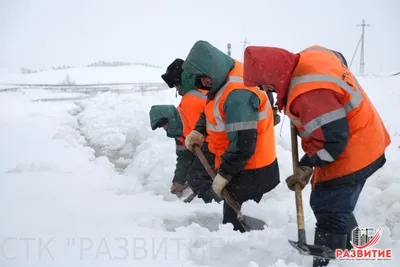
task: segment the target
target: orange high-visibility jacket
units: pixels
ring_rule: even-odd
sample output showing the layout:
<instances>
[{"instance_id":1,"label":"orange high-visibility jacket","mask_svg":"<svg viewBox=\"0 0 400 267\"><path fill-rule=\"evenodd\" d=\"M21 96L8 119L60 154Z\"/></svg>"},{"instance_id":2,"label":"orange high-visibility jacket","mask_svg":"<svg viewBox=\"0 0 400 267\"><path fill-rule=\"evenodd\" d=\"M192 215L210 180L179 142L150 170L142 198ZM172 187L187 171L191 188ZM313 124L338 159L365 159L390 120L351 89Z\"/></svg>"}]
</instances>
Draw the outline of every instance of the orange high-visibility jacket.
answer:
<instances>
[{"instance_id":1,"label":"orange high-visibility jacket","mask_svg":"<svg viewBox=\"0 0 400 267\"><path fill-rule=\"evenodd\" d=\"M199 118L201 113L203 112L206 105L207 97L206 95L208 91L200 89L191 90L183 95L180 103L177 109L179 111L183 126L183 137L179 138L182 144L185 145L185 138L191 131L195 129L195 126Z\"/></svg>"},{"instance_id":2,"label":"orange high-visibility jacket","mask_svg":"<svg viewBox=\"0 0 400 267\"><path fill-rule=\"evenodd\" d=\"M285 112L299 131L302 142L303 150L305 148L304 144L310 141L310 134L323 125L344 116L347 118L349 126L349 136L348 143L343 153L334 160L325 149L321 149L317 153L320 158L331 163L320 167L315 167L312 183L314 187L317 182L323 182L344 176L360 170L377 160L384 152L386 148L390 143L390 137L379 115L366 94L356 79L349 70L332 51L320 46L313 46L301 52L300 53L300 59L291 79ZM296 97L309 91L318 89L329 89L343 96L345 100L344 108L333 112L326 113L302 126L301 119L290 112L292 103Z\"/></svg>"},{"instance_id":3,"label":"orange high-visibility jacket","mask_svg":"<svg viewBox=\"0 0 400 267\"><path fill-rule=\"evenodd\" d=\"M235 66L228 75L226 83L217 93L213 100L207 103L205 110L207 134L208 132L209 150L216 155L215 164L216 168L220 167L221 161L220 157L225 153L230 143L227 132L235 131L252 128L257 129L257 141L254 155L249 159L244 170L254 169L264 167L272 163L276 158L273 114L271 105L265 91L263 91L256 87L248 87L243 84L243 64L235 60ZM229 124L225 124L225 119L224 104L229 94L235 89L249 90L258 96L260 101L258 121Z\"/></svg>"}]
</instances>

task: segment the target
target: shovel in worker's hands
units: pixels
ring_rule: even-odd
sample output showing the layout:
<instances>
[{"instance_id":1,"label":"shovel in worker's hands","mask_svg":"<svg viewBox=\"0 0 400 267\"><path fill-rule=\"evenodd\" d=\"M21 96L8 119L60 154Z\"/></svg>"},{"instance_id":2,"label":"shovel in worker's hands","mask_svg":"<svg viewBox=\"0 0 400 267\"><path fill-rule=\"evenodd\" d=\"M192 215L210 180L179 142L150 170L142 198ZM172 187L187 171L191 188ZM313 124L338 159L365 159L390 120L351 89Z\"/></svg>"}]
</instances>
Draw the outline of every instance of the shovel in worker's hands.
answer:
<instances>
[{"instance_id":1,"label":"shovel in worker's hands","mask_svg":"<svg viewBox=\"0 0 400 267\"><path fill-rule=\"evenodd\" d=\"M304 217L302 201L302 195L301 191L302 189L300 184L296 184L295 188L296 202L297 217L298 231L298 241L288 240L291 245L296 249L297 249L300 254L305 255L313 256L326 259L335 259L335 252L331 249L327 247L307 244L306 241L306 234L305 230Z\"/></svg>"},{"instance_id":2,"label":"shovel in worker's hands","mask_svg":"<svg viewBox=\"0 0 400 267\"><path fill-rule=\"evenodd\" d=\"M238 221L246 232L253 230L264 230L264 226L267 226L265 222L261 220L251 217L242 214L241 209L241 205L232 198L228 191L224 188L221 192L222 196L230 207L236 212ZM194 146L195 152L197 156L212 179L214 179L217 175L215 171L211 166L198 146Z\"/></svg>"},{"instance_id":3,"label":"shovel in worker's hands","mask_svg":"<svg viewBox=\"0 0 400 267\"><path fill-rule=\"evenodd\" d=\"M326 259L335 259L335 252L331 249L327 247L314 245L310 245L306 243L306 236L304 219L304 215L302 199L302 188L300 184L295 184L295 195L297 216L298 236L298 241L287 240L293 247L298 250L300 254L313 256ZM298 155L297 133L297 129L291 122L291 139L292 157L293 171L294 173L299 160Z\"/></svg>"}]
</instances>

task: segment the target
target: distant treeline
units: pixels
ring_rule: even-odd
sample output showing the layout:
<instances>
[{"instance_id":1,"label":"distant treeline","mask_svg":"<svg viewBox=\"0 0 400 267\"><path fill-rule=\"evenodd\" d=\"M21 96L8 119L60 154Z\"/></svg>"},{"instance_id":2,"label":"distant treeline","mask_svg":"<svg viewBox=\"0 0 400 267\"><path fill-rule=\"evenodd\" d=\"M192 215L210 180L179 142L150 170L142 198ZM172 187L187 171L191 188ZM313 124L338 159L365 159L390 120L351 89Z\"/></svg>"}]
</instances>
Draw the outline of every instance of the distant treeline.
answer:
<instances>
[{"instance_id":1,"label":"distant treeline","mask_svg":"<svg viewBox=\"0 0 400 267\"><path fill-rule=\"evenodd\" d=\"M43 71L44 70L34 70L25 68L21 68L21 73L24 74L28 74L35 73Z\"/></svg>"},{"instance_id":2,"label":"distant treeline","mask_svg":"<svg viewBox=\"0 0 400 267\"><path fill-rule=\"evenodd\" d=\"M142 66L154 68L162 68L162 66L147 63L139 62L133 62L113 61L99 61L88 64L84 67L109 67L130 66ZM25 68L21 68L21 73L24 74L28 74L40 72L45 71L43 70L36 70ZM52 70L58 70L76 68L75 66L61 65L59 66L54 66L53 65Z\"/></svg>"},{"instance_id":3,"label":"distant treeline","mask_svg":"<svg viewBox=\"0 0 400 267\"><path fill-rule=\"evenodd\" d=\"M85 67L95 67L110 66L114 67L119 66L143 66L157 68L162 68L162 66L147 63L137 62L132 62L114 61L110 62L104 61L97 61L99 62L95 62L88 65Z\"/></svg>"}]
</instances>

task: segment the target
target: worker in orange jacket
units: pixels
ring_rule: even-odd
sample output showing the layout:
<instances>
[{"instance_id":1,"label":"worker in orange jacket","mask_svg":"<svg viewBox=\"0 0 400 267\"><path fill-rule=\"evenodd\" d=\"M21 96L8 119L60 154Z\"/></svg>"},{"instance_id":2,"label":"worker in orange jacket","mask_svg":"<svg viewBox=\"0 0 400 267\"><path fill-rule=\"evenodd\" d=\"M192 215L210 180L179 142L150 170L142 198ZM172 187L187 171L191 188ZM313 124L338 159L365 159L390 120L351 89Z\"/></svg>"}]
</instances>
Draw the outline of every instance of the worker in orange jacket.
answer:
<instances>
[{"instance_id":1,"label":"worker in orange jacket","mask_svg":"<svg viewBox=\"0 0 400 267\"><path fill-rule=\"evenodd\" d=\"M183 60L178 58L171 63L168 67L166 73L161 76L166 83L171 88L176 88L178 94L182 96L181 102L177 108L172 105L156 105L151 108L150 113L150 118L153 130L162 126L166 131L168 137L175 138L177 161L173 181L172 179L171 193L180 196L187 187L188 184L193 192L207 204L213 200L219 201L222 200L211 191L211 178L200 161L195 154L186 148L185 143L185 138L194 128L196 123L206 104L207 97L206 92L196 86L194 77L188 73L183 72L182 68ZM201 150L211 164L213 165L215 156L208 150L208 139L201 147Z\"/></svg>"},{"instance_id":2,"label":"worker in orange jacket","mask_svg":"<svg viewBox=\"0 0 400 267\"><path fill-rule=\"evenodd\" d=\"M217 174L213 181L212 190L220 197L224 187L240 205L249 200L259 203L264 194L274 189L280 182L278 161L276 155L276 149L274 129L274 113L266 91L262 90L255 86L251 87L243 85L243 64L227 55L206 41L200 40L194 44L182 66L183 70L192 74L201 81L202 86L208 91L207 95L208 99L204 112L200 117L195 128L186 138L186 146L192 150L194 145L201 145L207 138L210 151L215 154L215 166ZM237 213L224 201L223 216L223 223L232 223L233 229L243 232L243 228L237 219Z\"/></svg>"},{"instance_id":3,"label":"worker in orange jacket","mask_svg":"<svg viewBox=\"0 0 400 267\"><path fill-rule=\"evenodd\" d=\"M298 130L305 154L301 159L294 173L285 180L292 191L297 182L306 187L312 175L312 189L310 204L317 221L314 243L336 249L352 248L350 243L351 231L358 225L353 212L360 194L367 179L385 164L385 151L391 141L389 135L381 118L360 84L348 68L345 58L338 52L319 46L313 46L295 54L281 48L250 46L245 50L244 65L244 83L248 86L260 85L277 93L277 102L279 109L284 111ZM329 261L314 258L313 267L326 266Z\"/></svg>"}]
</instances>

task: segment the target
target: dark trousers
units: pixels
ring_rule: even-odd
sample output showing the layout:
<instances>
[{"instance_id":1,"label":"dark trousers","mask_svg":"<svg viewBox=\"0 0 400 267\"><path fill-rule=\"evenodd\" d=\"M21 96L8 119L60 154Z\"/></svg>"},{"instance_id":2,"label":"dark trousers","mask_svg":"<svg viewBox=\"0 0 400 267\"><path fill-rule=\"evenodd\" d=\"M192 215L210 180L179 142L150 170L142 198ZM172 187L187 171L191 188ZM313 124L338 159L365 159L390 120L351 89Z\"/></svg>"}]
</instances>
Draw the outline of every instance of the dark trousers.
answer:
<instances>
[{"instance_id":1,"label":"dark trousers","mask_svg":"<svg viewBox=\"0 0 400 267\"><path fill-rule=\"evenodd\" d=\"M257 203L259 203L264 194L275 188L280 182L278 163L276 159L272 164L258 169L241 171L231 179L226 188L234 200L241 204L248 200L253 200ZM235 231L245 232L245 231L237 219L237 213L230 207L226 201L224 201L223 212L223 224L232 223Z\"/></svg>"},{"instance_id":2,"label":"dark trousers","mask_svg":"<svg viewBox=\"0 0 400 267\"><path fill-rule=\"evenodd\" d=\"M206 204L212 201L213 197L210 191L211 191L212 180L210 176L197 156L195 158L188 171L187 176L187 181L189 185L193 192L197 194L200 199L201 197ZM202 148L202 152L209 163L213 168L215 159L215 155L210 152L206 143Z\"/></svg>"},{"instance_id":3,"label":"dark trousers","mask_svg":"<svg viewBox=\"0 0 400 267\"><path fill-rule=\"evenodd\" d=\"M236 231L238 230L243 233L245 231L243 227L238 220L236 212L230 207L228 203L224 200L223 209L223 224L232 223L233 227L233 230ZM247 198L237 200L239 199L235 199L240 205L244 203L245 201L250 200L254 200L257 204L261 200L263 195L261 194L255 196L251 196Z\"/></svg>"},{"instance_id":4,"label":"dark trousers","mask_svg":"<svg viewBox=\"0 0 400 267\"><path fill-rule=\"evenodd\" d=\"M317 221L316 226L316 231L326 233L345 234L354 229L348 229L349 218L353 216L353 212L357 203L360 194L365 184L365 180L352 184L340 187L324 188L316 188L312 191L310 199L310 205L313 211Z\"/></svg>"},{"instance_id":5,"label":"dark trousers","mask_svg":"<svg viewBox=\"0 0 400 267\"><path fill-rule=\"evenodd\" d=\"M353 213L361 192L367 179L377 170L383 166L386 161L384 154L375 161L366 167L354 173L325 182L316 185L311 194L310 201L310 205L317 220L314 241L315 245L330 247L332 249L353 249L350 242L352 230L359 225ZM313 267L327 266L330 263L328 259L321 259L314 257L313 262Z\"/></svg>"}]
</instances>

